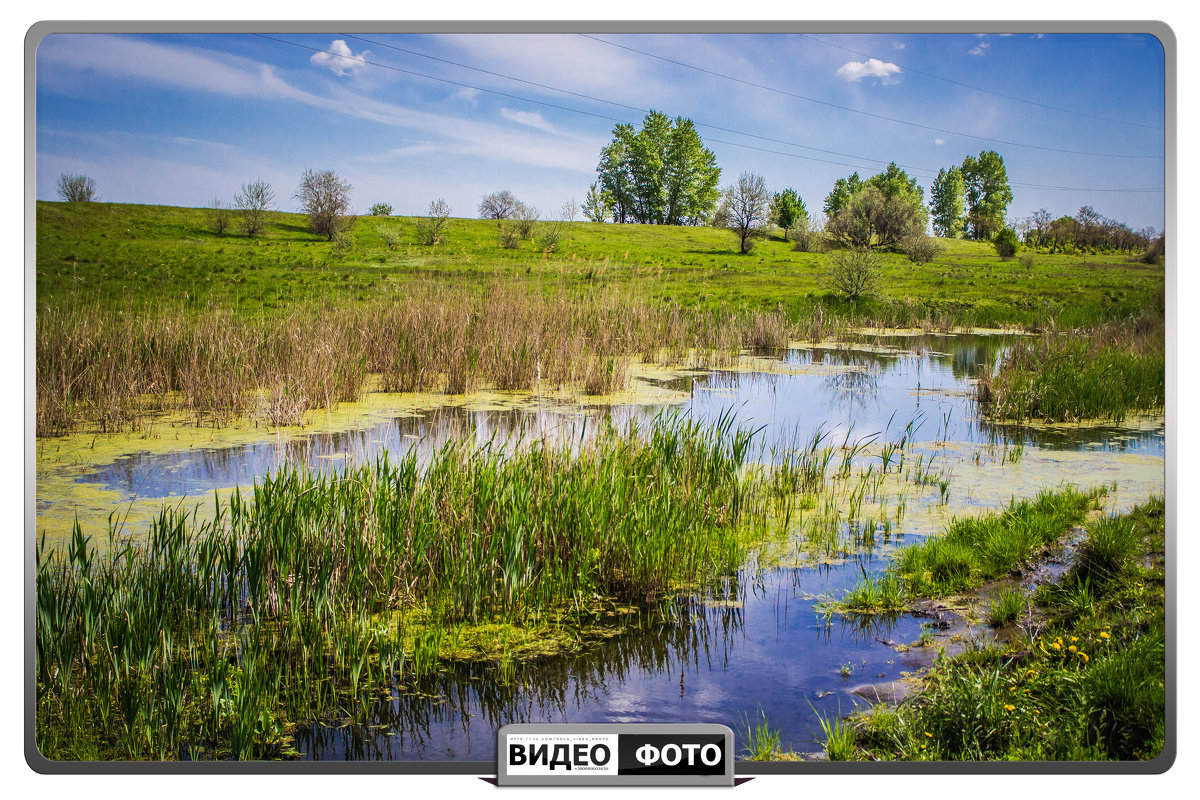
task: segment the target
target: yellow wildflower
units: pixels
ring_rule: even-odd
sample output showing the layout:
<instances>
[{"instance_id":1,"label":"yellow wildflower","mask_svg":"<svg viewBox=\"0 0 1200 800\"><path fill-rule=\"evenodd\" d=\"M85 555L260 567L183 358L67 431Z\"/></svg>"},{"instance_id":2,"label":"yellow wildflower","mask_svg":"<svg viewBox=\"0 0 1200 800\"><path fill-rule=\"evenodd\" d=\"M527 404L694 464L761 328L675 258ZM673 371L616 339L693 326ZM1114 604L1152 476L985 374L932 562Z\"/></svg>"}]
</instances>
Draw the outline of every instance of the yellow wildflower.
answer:
<instances>
[{"instance_id":1,"label":"yellow wildflower","mask_svg":"<svg viewBox=\"0 0 1200 800\"><path fill-rule=\"evenodd\" d=\"M1061 644L1057 642L1055 642L1051 644L1051 646L1054 650L1061 650L1062 648Z\"/></svg>"},{"instance_id":2,"label":"yellow wildflower","mask_svg":"<svg viewBox=\"0 0 1200 800\"><path fill-rule=\"evenodd\" d=\"M1068 649L1069 652L1074 653L1079 649L1074 645L1071 645Z\"/></svg>"},{"instance_id":3,"label":"yellow wildflower","mask_svg":"<svg viewBox=\"0 0 1200 800\"><path fill-rule=\"evenodd\" d=\"M924 732L924 735L928 738L933 738L933 736L932 734L928 732Z\"/></svg>"},{"instance_id":4,"label":"yellow wildflower","mask_svg":"<svg viewBox=\"0 0 1200 800\"><path fill-rule=\"evenodd\" d=\"M1075 636L1071 636L1069 640L1073 643L1079 641L1079 638Z\"/></svg>"},{"instance_id":5,"label":"yellow wildflower","mask_svg":"<svg viewBox=\"0 0 1200 800\"><path fill-rule=\"evenodd\" d=\"M1011 704L1007 704L1003 707L1008 711L1014 711L1016 707Z\"/></svg>"},{"instance_id":6,"label":"yellow wildflower","mask_svg":"<svg viewBox=\"0 0 1200 800\"><path fill-rule=\"evenodd\" d=\"M1110 634L1106 632L1102 632L1098 635L1103 639L1107 639L1110 638Z\"/></svg>"},{"instance_id":7,"label":"yellow wildflower","mask_svg":"<svg viewBox=\"0 0 1200 800\"><path fill-rule=\"evenodd\" d=\"M1079 651L1078 656L1082 659L1083 663L1087 663L1090 660L1088 656L1085 652Z\"/></svg>"}]
</instances>

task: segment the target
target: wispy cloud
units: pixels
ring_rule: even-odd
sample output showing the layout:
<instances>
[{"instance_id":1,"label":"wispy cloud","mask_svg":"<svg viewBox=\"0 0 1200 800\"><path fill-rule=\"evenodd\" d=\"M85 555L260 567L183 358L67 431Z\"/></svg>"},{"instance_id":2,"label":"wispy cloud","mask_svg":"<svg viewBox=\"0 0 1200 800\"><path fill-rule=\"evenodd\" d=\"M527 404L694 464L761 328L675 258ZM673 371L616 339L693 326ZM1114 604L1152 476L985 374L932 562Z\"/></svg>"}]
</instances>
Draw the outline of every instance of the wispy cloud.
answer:
<instances>
[{"instance_id":1,"label":"wispy cloud","mask_svg":"<svg viewBox=\"0 0 1200 800\"><path fill-rule=\"evenodd\" d=\"M901 69L898 65L890 62L885 62L875 58L870 58L864 62L847 62L837 70L836 76L845 82L858 82L865 78L872 78L877 79L886 86L898 82Z\"/></svg>"},{"instance_id":2,"label":"wispy cloud","mask_svg":"<svg viewBox=\"0 0 1200 800\"><path fill-rule=\"evenodd\" d=\"M481 95L481 90L469 87L465 87L450 95L448 99L451 101L460 101L469 103L471 107L475 107L479 96Z\"/></svg>"},{"instance_id":3,"label":"wispy cloud","mask_svg":"<svg viewBox=\"0 0 1200 800\"><path fill-rule=\"evenodd\" d=\"M368 66L367 62L374 54L369 50L364 50L355 55L343 39L334 39L328 48L329 52L320 52L312 54L310 61L313 65L328 69L338 76L344 76L352 74L356 71Z\"/></svg>"},{"instance_id":4,"label":"wispy cloud","mask_svg":"<svg viewBox=\"0 0 1200 800\"><path fill-rule=\"evenodd\" d=\"M990 43L986 41L982 41L977 45L968 51L968 54L976 56L985 56L990 49Z\"/></svg>"},{"instance_id":5,"label":"wispy cloud","mask_svg":"<svg viewBox=\"0 0 1200 800\"><path fill-rule=\"evenodd\" d=\"M518 111L504 107L500 109L500 116L513 122L547 132L555 135L558 131L537 112L528 112Z\"/></svg>"},{"instance_id":6,"label":"wispy cloud","mask_svg":"<svg viewBox=\"0 0 1200 800\"><path fill-rule=\"evenodd\" d=\"M899 50L903 50L906 48L906 44L902 42L893 42L893 48Z\"/></svg>"},{"instance_id":7,"label":"wispy cloud","mask_svg":"<svg viewBox=\"0 0 1200 800\"><path fill-rule=\"evenodd\" d=\"M945 144L945 140L941 138L935 138L934 142L936 146L937 145L940 146Z\"/></svg>"}]
</instances>

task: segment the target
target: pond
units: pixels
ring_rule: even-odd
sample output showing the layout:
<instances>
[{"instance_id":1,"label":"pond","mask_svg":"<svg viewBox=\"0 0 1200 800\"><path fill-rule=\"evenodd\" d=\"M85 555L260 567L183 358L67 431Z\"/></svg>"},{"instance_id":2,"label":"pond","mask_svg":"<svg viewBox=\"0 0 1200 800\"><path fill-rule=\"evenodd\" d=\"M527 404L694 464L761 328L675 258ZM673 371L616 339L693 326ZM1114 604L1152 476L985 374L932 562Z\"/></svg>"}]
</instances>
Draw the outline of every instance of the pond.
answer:
<instances>
[{"instance_id":1,"label":"pond","mask_svg":"<svg viewBox=\"0 0 1200 800\"><path fill-rule=\"evenodd\" d=\"M1108 508L1122 510L1165 490L1165 431L1162 417L1131 419L1123 425L998 426L980 418L970 398L971 379L996 364L1009 340L1001 336L874 336L851 345L796 347L779 354L743 358L734 368L635 371L634 388L615 403L587 403L500 393L447 401L374 395L304 429L206 432L164 426L151 436L110 437L102 442L77 436L38 446L38 528L51 538L65 535L76 516L96 526L116 511L132 536L164 502L196 504L291 463L333 470L413 447L429 449L452 436L472 435L480 443L516 443L532 437L577 444L607 420L645 425L658 414L674 410L709 422L732 412L740 424L758 430L758 458L765 461L818 436L859 471L880 469L887 443L906 438L905 457L927 478L915 481L894 471L879 503L879 518L896 519L882 540L840 554L791 553L765 567L749 563L716 595L680 599L672 619L639 619L626 632L577 653L518 665L502 677L489 665L458 665L408 693L375 703L367 724L324 724L302 729L295 743L306 759L492 760L496 727L516 722L719 722L743 729L761 715L781 733L783 750L818 751L819 717L838 716L864 700L853 692L865 684L903 683L904 673L928 664L931 648L895 649L921 637L923 620L906 615L863 628L826 617L817 604L883 568L892 547L938 531L954 515L976 513L1063 483L1109 487Z\"/></svg>"}]
</instances>

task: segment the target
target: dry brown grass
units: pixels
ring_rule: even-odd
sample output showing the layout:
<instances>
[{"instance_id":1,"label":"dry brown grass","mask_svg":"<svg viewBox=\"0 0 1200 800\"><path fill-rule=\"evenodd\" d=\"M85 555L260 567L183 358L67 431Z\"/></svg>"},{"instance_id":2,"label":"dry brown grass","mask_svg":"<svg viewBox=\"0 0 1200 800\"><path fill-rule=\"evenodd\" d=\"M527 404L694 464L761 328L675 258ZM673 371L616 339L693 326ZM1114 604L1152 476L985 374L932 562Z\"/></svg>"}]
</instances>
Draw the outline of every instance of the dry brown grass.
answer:
<instances>
[{"instance_id":1,"label":"dry brown grass","mask_svg":"<svg viewBox=\"0 0 1200 800\"><path fill-rule=\"evenodd\" d=\"M306 411L360 398L373 374L384 391L466 393L485 387L523 391L573 390L595 395L625 388L633 359L720 367L735 362L743 347L784 348L794 332L782 311L744 313L686 309L615 291L601 292L582 298L560 293L546 295L523 286L499 282L482 293L421 286L376 302L297 306L280 315L252 317L218 306L196 312L179 307L137 312L78 304L40 309L37 324L37 435L61 435L85 425L101 432L138 429L152 415L170 412L193 415L197 424L223 425L248 416L272 425L298 423Z\"/></svg>"}]
</instances>

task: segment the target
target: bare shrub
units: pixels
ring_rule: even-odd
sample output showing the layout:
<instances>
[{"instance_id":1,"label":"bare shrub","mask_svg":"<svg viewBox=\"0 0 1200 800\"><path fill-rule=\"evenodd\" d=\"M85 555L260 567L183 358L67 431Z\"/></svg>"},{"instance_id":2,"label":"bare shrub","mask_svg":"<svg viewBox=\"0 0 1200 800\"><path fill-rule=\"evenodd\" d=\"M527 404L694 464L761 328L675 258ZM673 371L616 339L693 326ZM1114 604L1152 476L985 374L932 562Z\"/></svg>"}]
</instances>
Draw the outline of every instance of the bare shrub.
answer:
<instances>
[{"instance_id":1,"label":"bare shrub","mask_svg":"<svg viewBox=\"0 0 1200 800\"><path fill-rule=\"evenodd\" d=\"M339 232L348 230L354 219L349 215L352 186L331 170L318 170L306 169L302 175L300 183L293 197L299 200L301 211L308 216L310 230L314 233L325 237L331 242Z\"/></svg>"},{"instance_id":2,"label":"bare shrub","mask_svg":"<svg viewBox=\"0 0 1200 800\"><path fill-rule=\"evenodd\" d=\"M95 183L92 178L81 174L75 174L61 173L56 184L57 195L65 202L95 202L98 198L95 189Z\"/></svg>"},{"instance_id":3,"label":"bare shrub","mask_svg":"<svg viewBox=\"0 0 1200 800\"><path fill-rule=\"evenodd\" d=\"M727 228L739 238L740 253L747 254L751 252L755 240L765 235L768 223L771 196L761 175L745 172L740 175L737 182L726 189L714 220L714 226Z\"/></svg>"},{"instance_id":4,"label":"bare shrub","mask_svg":"<svg viewBox=\"0 0 1200 800\"><path fill-rule=\"evenodd\" d=\"M824 276L824 284L827 289L852 301L872 295L877 291L880 280L879 268L873 253L868 247L840 250L829 259L829 265Z\"/></svg>"},{"instance_id":5,"label":"bare shrub","mask_svg":"<svg viewBox=\"0 0 1200 800\"><path fill-rule=\"evenodd\" d=\"M521 204L511 191L505 190L485 195L478 206L478 214L481 219L494 219L498 220L511 218Z\"/></svg>"},{"instance_id":6,"label":"bare shrub","mask_svg":"<svg viewBox=\"0 0 1200 800\"><path fill-rule=\"evenodd\" d=\"M206 208L205 212L206 222L209 229L218 234L224 233L229 227L232 221L232 210L215 197L211 204Z\"/></svg>"},{"instance_id":7,"label":"bare shrub","mask_svg":"<svg viewBox=\"0 0 1200 800\"><path fill-rule=\"evenodd\" d=\"M243 185L240 190L235 196L235 206L239 212L242 230L248 236L252 237L265 231L267 215L275 200L275 194L271 184L259 179Z\"/></svg>"},{"instance_id":8,"label":"bare shrub","mask_svg":"<svg viewBox=\"0 0 1200 800\"><path fill-rule=\"evenodd\" d=\"M905 238L900 243L901 247L907 255L910 261L917 264L924 264L933 260L941 251L942 247L934 238L921 234L917 234Z\"/></svg>"},{"instance_id":9,"label":"bare shrub","mask_svg":"<svg viewBox=\"0 0 1200 800\"><path fill-rule=\"evenodd\" d=\"M451 209L444 199L439 199L430 203L426 216L418 220L416 228L416 237L419 244L430 246L438 244L443 238L448 225Z\"/></svg>"}]
</instances>

